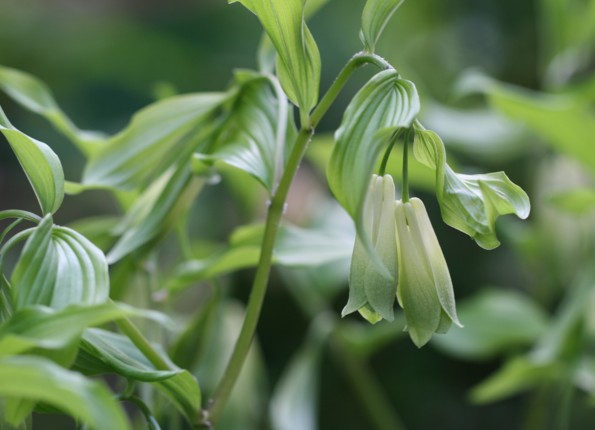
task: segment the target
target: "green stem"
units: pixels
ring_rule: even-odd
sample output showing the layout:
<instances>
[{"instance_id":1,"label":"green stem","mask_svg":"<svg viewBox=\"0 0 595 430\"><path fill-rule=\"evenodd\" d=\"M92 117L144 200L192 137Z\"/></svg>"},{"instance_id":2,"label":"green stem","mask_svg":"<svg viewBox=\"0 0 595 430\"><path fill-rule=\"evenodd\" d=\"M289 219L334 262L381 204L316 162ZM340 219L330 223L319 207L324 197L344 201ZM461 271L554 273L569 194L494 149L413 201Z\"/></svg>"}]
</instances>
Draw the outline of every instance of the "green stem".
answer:
<instances>
[{"instance_id":1,"label":"green stem","mask_svg":"<svg viewBox=\"0 0 595 430\"><path fill-rule=\"evenodd\" d=\"M328 110L354 71L360 67L368 63L373 64L382 69L393 69L393 67L381 57L375 54L360 52L355 55L351 58L340 72L335 80L312 113L310 120L310 124L315 128Z\"/></svg>"},{"instance_id":2,"label":"green stem","mask_svg":"<svg viewBox=\"0 0 595 430\"><path fill-rule=\"evenodd\" d=\"M226 402L237 379L250 348L255 333L266 291L272 262L272 255L276 237L284 210L285 202L289 189L313 133L313 129L302 129L299 134L278 187L269 207L265 226L265 230L261 248L260 258L246 310L244 321L229 362L206 411L205 418L211 425L217 420Z\"/></svg>"},{"instance_id":3,"label":"green stem","mask_svg":"<svg viewBox=\"0 0 595 430\"><path fill-rule=\"evenodd\" d=\"M0 211L0 220L11 218L18 218L30 221L38 224L42 219L42 218L37 215L27 211L22 210L18 210L8 210Z\"/></svg>"},{"instance_id":4,"label":"green stem","mask_svg":"<svg viewBox=\"0 0 595 430\"><path fill-rule=\"evenodd\" d=\"M390 64L376 54L358 53L350 59L309 117L306 111L300 110L300 120L302 127L277 188L273 196L268 210L260 257L247 306L244 321L230 359L222 377L210 401L207 409L203 411L202 423L198 424L204 428L211 428L218 419L230 395L251 346L255 333L266 291L272 263L272 255L275 242L280 223L284 210L286 198L291 184L305 153L307 147L315 128L328 110L353 72L360 66L368 63L372 63L383 69L393 68Z\"/></svg>"},{"instance_id":5,"label":"green stem","mask_svg":"<svg viewBox=\"0 0 595 430\"><path fill-rule=\"evenodd\" d=\"M378 385L374 376L363 361L351 350L347 347L341 333L337 331L332 339L332 345L334 356L343 366L355 393L368 413L369 418L373 425L378 430L405 430L404 426L392 407L387 401L381 389Z\"/></svg>"},{"instance_id":6,"label":"green stem","mask_svg":"<svg viewBox=\"0 0 595 430\"><path fill-rule=\"evenodd\" d=\"M393 133L395 134L391 135L390 141L388 146L384 154L380 167L378 175L380 176L384 176L385 175L386 169L392 150L396 143L398 139L398 133Z\"/></svg>"},{"instance_id":7,"label":"green stem","mask_svg":"<svg viewBox=\"0 0 595 430\"><path fill-rule=\"evenodd\" d=\"M408 129L405 136L405 140L403 146L402 174L402 202L404 203L408 202L410 197L409 194L408 168L408 149L410 142L414 136L414 133L412 129Z\"/></svg>"}]
</instances>

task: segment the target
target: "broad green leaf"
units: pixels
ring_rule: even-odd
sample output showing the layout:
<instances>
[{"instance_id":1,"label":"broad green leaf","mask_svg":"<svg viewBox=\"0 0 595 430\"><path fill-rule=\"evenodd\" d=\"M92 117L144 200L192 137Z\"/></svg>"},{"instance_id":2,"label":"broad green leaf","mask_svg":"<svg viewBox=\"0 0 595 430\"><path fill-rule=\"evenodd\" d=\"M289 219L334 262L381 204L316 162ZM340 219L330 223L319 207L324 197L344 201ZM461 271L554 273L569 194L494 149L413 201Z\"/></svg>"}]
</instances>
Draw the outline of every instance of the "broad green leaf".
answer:
<instances>
[{"instance_id":1,"label":"broad green leaf","mask_svg":"<svg viewBox=\"0 0 595 430\"><path fill-rule=\"evenodd\" d=\"M464 92L480 91L486 94L491 105L506 115L522 123L544 138L546 143L559 152L571 156L592 169L595 169L595 152L592 147L592 137L595 133L595 117L590 106L578 97L571 94L550 94L531 91L518 87L501 83L486 77L475 74L470 74L462 80L460 86Z\"/></svg>"},{"instance_id":2,"label":"broad green leaf","mask_svg":"<svg viewBox=\"0 0 595 430\"><path fill-rule=\"evenodd\" d=\"M403 2L403 0L368 0L364 8L362 15L362 24L360 36L364 45L365 51L374 52L376 44L381 34L392 16Z\"/></svg>"},{"instance_id":3,"label":"broad green leaf","mask_svg":"<svg viewBox=\"0 0 595 430\"><path fill-rule=\"evenodd\" d=\"M282 86L291 101L303 111L309 112L317 102L321 68L319 51L313 37L304 21L304 6L307 0L228 0L229 3L240 2L257 16L276 49L278 55L277 60L277 72Z\"/></svg>"},{"instance_id":4,"label":"broad green leaf","mask_svg":"<svg viewBox=\"0 0 595 430\"><path fill-rule=\"evenodd\" d=\"M135 250L151 241L163 236L179 221L179 216L188 210L198 192L202 189L205 179L193 176L185 163L175 169L173 168L166 172L148 187L129 210L120 224L114 229L114 233L122 235L107 255L108 262L113 263L118 261Z\"/></svg>"},{"instance_id":5,"label":"broad green leaf","mask_svg":"<svg viewBox=\"0 0 595 430\"><path fill-rule=\"evenodd\" d=\"M419 99L414 84L400 78L395 70L386 70L375 75L356 95L346 110L340 127L335 134L336 144L331 157L327 173L328 182L333 193L339 202L356 222L359 223L365 197L375 164L387 139L387 129L396 129L400 127L409 127L420 110Z\"/></svg>"},{"instance_id":6,"label":"broad green leaf","mask_svg":"<svg viewBox=\"0 0 595 430\"><path fill-rule=\"evenodd\" d=\"M90 186L114 187L125 190L130 190L144 186L147 182L165 171L177 161L189 158L191 154L212 131L214 115L231 94L225 93L203 93L177 96L154 103L135 114L130 124L122 131L108 140L91 157L83 175L83 185Z\"/></svg>"},{"instance_id":7,"label":"broad green leaf","mask_svg":"<svg viewBox=\"0 0 595 430\"><path fill-rule=\"evenodd\" d=\"M59 107L48 87L41 81L35 77L27 73L14 69L0 66L0 88L17 102L27 109L45 117L53 126L76 144L83 152L88 153L97 142L101 141L102 137L98 133L80 130L71 121L63 112Z\"/></svg>"},{"instance_id":8,"label":"broad green leaf","mask_svg":"<svg viewBox=\"0 0 595 430\"><path fill-rule=\"evenodd\" d=\"M285 223L281 228L276 243L273 255L274 264L291 267L317 266L331 262L349 260L353 244L353 238L351 234L342 234L324 229L304 229ZM168 289L177 291L193 283L223 275L236 270L257 266L260 254L260 246L264 229L262 225L240 227L236 230L231 238L229 247L216 255L202 260L190 260L178 265L168 285Z\"/></svg>"},{"instance_id":9,"label":"broad green leaf","mask_svg":"<svg viewBox=\"0 0 595 430\"><path fill-rule=\"evenodd\" d=\"M32 186L40 205L41 209L44 214L55 212L61 205L64 195L64 173L59 159L49 146L17 130L9 121L0 106L0 132L5 136Z\"/></svg>"},{"instance_id":10,"label":"broad green leaf","mask_svg":"<svg viewBox=\"0 0 595 430\"><path fill-rule=\"evenodd\" d=\"M558 209L567 213L581 215L588 213L595 209L595 190L591 189L584 189L579 188L553 194L550 198L550 202Z\"/></svg>"},{"instance_id":11,"label":"broad green leaf","mask_svg":"<svg viewBox=\"0 0 595 430\"><path fill-rule=\"evenodd\" d=\"M465 328L453 327L446 335L434 337L434 346L453 356L468 359L487 359L517 348L530 346L544 333L547 327L547 318L544 312L533 301L517 292L502 290L485 290L458 305L458 316L465 324Z\"/></svg>"},{"instance_id":12,"label":"broad green leaf","mask_svg":"<svg viewBox=\"0 0 595 430\"><path fill-rule=\"evenodd\" d=\"M69 371L45 359L34 357L20 356L0 359L0 396L5 397L27 399L47 403L61 410L86 423L95 430L131 429L122 409L116 402L108 390L101 383L90 380L77 373ZM20 423L10 423L16 426Z\"/></svg>"},{"instance_id":13,"label":"broad green leaf","mask_svg":"<svg viewBox=\"0 0 595 430\"><path fill-rule=\"evenodd\" d=\"M319 379L319 374L325 337L330 329L321 325L321 318L314 321L308 337L305 342L294 356L280 378L272 397L269 410L273 430L317 430L317 403Z\"/></svg>"},{"instance_id":14,"label":"broad green leaf","mask_svg":"<svg viewBox=\"0 0 595 430\"><path fill-rule=\"evenodd\" d=\"M71 304L98 304L106 301L109 293L109 279L107 263L104 254L94 245L80 234L68 228L53 225L52 217L48 214L34 230L25 245L11 276L11 282L14 302L17 309L36 304L46 305L55 308L62 308Z\"/></svg>"},{"instance_id":15,"label":"broad green leaf","mask_svg":"<svg viewBox=\"0 0 595 430\"><path fill-rule=\"evenodd\" d=\"M218 138L213 148L205 154L196 154L200 159L207 162L221 161L244 171L257 179L271 194L282 173L285 162L290 149L289 144L293 143L295 136L295 130L289 114L287 101L281 88L274 94L271 88L271 83L269 79L251 72L243 72L235 74L239 84L238 96L235 100L228 119L223 126L224 130Z\"/></svg>"},{"instance_id":16,"label":"broad green leaf","mask_svg":"<svg viewBox=\"0 0 595 430\"><path fill-rule=\"evenodd\" d=\"M132 308L112 303L99 304L101 305L88 306L72 305L60 310L55 310L41 306L35 306L17 311L12 318L0 326L0 356L20 354L33 348L54 349L60 349L65 347L70 343L78 338L86 327L98 325L138 313Z\"/></svg>"},{"instance_id":17,"label":"broad green leaf","mask_svg":"<svg viewBox=\"0 0 595 430\"><path fill-rule=\"evenodd\" d=\"M416 159L423 164L435 170L436 176L436 193L440 206L442 217L445 223L467 234L475 240L477 244L486 249L492 249L500 245L495 232L495 222L500 215L514 214L523 219L529 216L530 204L527 194L515 184L502 172L472 175L458 174L454 172L446 162L444 144L438 135L432 131L420 129L416 129L413 152Z\"/></svg>"},{"instance_id":18,"label":"broad green leaf","mask_svg":"<svg viewBox=\"0 0 595 430\"><path fill-rule=\"evenodd\" d=\"M181 369L170 363L171 370L157 370L127 337L99 329L87 329L84 334L79 355L77 362L82 371L93 374L104 373L116 373L130 379L153 383L155 387L171 400L192 423L201 407L201 394L197 381L188 371ZM162 357L169 362L169 360L163 351L156 347Z\"/></svg>"}]
</instances>

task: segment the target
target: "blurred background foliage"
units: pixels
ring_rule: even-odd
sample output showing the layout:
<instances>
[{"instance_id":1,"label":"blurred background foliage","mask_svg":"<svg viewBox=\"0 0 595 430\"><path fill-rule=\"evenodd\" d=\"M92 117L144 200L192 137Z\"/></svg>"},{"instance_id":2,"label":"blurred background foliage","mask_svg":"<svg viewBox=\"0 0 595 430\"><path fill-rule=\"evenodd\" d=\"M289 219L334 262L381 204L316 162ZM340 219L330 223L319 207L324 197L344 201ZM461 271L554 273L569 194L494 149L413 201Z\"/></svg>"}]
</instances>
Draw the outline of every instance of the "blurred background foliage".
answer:
<instances>
[{"instance_id":1,"label":"blurred background foliage","mask_svg":"<svg viewBox=\"0 0 595 430\"><path fill-rule=\"evenodd\" d=\"M590 429L595 425L595 269L595 192L593 187L595 124L595 0L457 0L405 1L386 30L377 48L406 78L415 82L422 98L422 122L443 137L451 160L464 172L503 170L532 197L532 214L527 222L504 218L499 225L501 247L487 252L439 221L438 206L430 195L425 199L453 278L464 329L455 329L418 351L402 333L402 319L369 327L352 315L339 323L338 316L346 297L347 258L334 258L314 269L301 267L310 242L278 250L278 260L290 266L275 270L259 327L257 344L218 429L364 429L389 423L395 429ZM124 127L133 113L154 100L178 93L223 90L230 82L235 68L256 68L255 52L262 33L256 19L244 9L221 0L26 0L3 0L0 15L0 64L32 73L48 84L61 106L79 127L113 133ZM240 232L226 245L237 226L261 221L266 202L255 181L223 167L222 178L204 189L189 215L190 254L201 261L219 251L230 260L208 265L209 271L173 266L180 254L174 238L169 236L158 254L143 260L143 269L154 282L147 290L142 273L131 278L123 262L111 273L115 285L127 284L125 291L113 291L128 301L165 311L189 327L188 334L151 332L151 339L165 343L177 364L194 370L206 394L213 388L237 330L253 273L251 231ZM328 136L339 124L344 106L372 73L368 69L357 73L323 122L289 198L287 218L298 225L331 233L337 247L349 248L353 228L329 197L323 170L332 141ZM309 22L320 49L323 65L321 89L327 88L348 58L361 48L357 33L363 0L331 0ZM43 120L24 111L2 93L0 103L15 126L51 145L63 161L67 179L79 181L85 158ZM35 198L7 144L0 145L0 208L35 209ZM64 224L93 215L118 213L118 205L106 192L90 191L67 198L55 221ZM421 169L413 172L415 193L423 196L433 180ZM37 415L36 428L59 428L60 422ZM78 227L92 238L92 229L79 221ZM168 428L178 428L173 417Z\"/></svg>"}]
</instances>

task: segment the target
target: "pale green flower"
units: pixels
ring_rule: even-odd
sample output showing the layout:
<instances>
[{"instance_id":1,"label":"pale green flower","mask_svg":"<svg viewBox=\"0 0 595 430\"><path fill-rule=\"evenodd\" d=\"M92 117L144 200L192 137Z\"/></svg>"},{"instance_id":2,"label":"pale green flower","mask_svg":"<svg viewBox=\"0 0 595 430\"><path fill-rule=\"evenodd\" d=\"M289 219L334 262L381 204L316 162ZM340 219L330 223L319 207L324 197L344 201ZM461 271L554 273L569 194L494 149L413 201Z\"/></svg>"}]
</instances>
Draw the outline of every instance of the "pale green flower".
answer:
<instances>
[{"instance_id":1,"label":"pale green flower","mask_svg":"<svg viewBox=\"0 0 595 430\"><path fill-rule=\"evenodd\" d=\"M357 237L353 252L349 281L349 300L342 312L344 316L357 310L365 318L373 324L384 318L390 321L394 319L394 305L397 275L397 245L395 239L395 223L394 212L395 188L393 180L390 175L381 176L373 175L364 207L363 220L364 230L376 254L380 261L373 261L368 250L360 237ZM382 272L381 262L388 272Z\"/></svg>"},{"instance_id":2,"label":"pale green flower","mask_svg":"<svg viewBox=\"0 0 595 430\"><path fill-rule=\"evenodd\" d=\"M400 306L404 309L407 325L407 329L413 342L419 347L427 343L431 338L434 332L443 333L447 331L453 322L457 325L461 326L456 314L454 293L448 268L438 241L422 201L416 198L412 198L408 202L396 201L395 206L396 234L398 246L398 259L399 271L397 297Z\"/></svg>"}]
</instances>

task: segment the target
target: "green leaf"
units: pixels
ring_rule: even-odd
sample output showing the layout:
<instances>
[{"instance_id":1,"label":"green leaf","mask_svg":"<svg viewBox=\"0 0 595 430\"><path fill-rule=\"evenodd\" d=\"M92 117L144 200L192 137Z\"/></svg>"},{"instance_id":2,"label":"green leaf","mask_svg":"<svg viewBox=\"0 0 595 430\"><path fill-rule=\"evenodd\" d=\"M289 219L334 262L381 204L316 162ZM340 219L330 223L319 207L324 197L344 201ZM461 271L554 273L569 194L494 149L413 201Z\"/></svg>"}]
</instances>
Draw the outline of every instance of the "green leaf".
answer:
<instances>
[{"instance_id":1,"label":"green leaf","mask_svg":"<svg viewBox=\"0 0 595 430\"><path fill-rule=\"evenodd\" d=\"M267 78L252 72L237 72L236 77L240 85L239 90L229 117L224 126L224 131L217 140L213 149L206 154L195 154L198 158L206 162L221 161L246 172L256 179L271 193L278 182L281 176L290 148L286 146L295 140L295 128L290 120L291 115L288 111L288 103L280 87L275 95L271 90L271 80ZM273 85L279 85L274 80Z\"/></svg>"},{"instance_id":2,"label":"green leaf","mask_svg":"<svg viewBox=\"0 0 595 430\"><path fill-rule=\"evenodd\" d=\"M103 140L99 133L87 131L79 130L65 114L60 109L48 87L41 81L35 77L27 73L14 69L0 66L0 88L4 91L17 102L27 109L41 115L51 122L55 128L75 143L83 152L88 153L96 143Z\"/></svg>"},{"instance_id":3,"label":"green leaf","mask_svg":"<svg viewBox=\"0 0 595 430\"><path fill-rule=\"evenodd\" d=\"M101 383L87 379L77 373L66 370L45 359L35 357L19 356L0 360L0 396L27 399L47 403L61 410L86 423L96 430L130 429L129 424L121 407L115 402L110 393ZM10 423L16 426L20 423Z\"/></svg>"},{"instance_id":4,"label":"green leaf","mask_svg":"<svg viewBox=\"0 0 595 430\"><path fill-rule=\"evenodd\" d=\"M453 356L466 359L488 359L517 348L530 346L544 333L547 327L547 318L543 310L527 297L516 291L495 290L485 290L459 304L458 309L459 319L465 322L465 328L453 327L447 334L434 337L434 346Z\"/></svg>"},{"instance_id":5,"label":"green leaf","mask_svg":"<svg viewBox=\"0 0 595 430\"><path fill-rule=\"evenodd\" d=\"M319 374L325 338L329 331L328 322L319 319L314 321L308 337L305 342L294 356L280 378L274 391L269 408L273 430L317 430L317 403L319 379Z\"/></svg>"},{"instance_id":6,"label":"green leaf","mask_svg":"<svg viewBox=\"0 0 595 430\"><path fill-rule=\"evenodd\" d=\"M119 239L107 255L108 262L113 264L140 247L152 241L162 237L178 222L180 214L186 212L203 186L205 179L193 176L185 163L175 169L173 168L167 171L147 188L130 209L122 221L115 227L114 232L121 235Z\"/></svg>"},{"instance_id":7,"label":"green leaf","mask_svg":"<svg viewBox=\"0 0 595 430\"><path fill-rule=\"evenodd\" d=\"M546 143L557 151L573 157L591 169L595 169L595 152L592 148L592 137L595 133L595 117L589 104L581 100L580 96L574 96L570 94L550 94L531 91L518 87L501 83L487 77L474 73L466 76L460 83L461 91L468 92L479 91L486 94L491 105L506 115L522 123L544 138Z\"/></svg>"},{"instance_id":8,"label":"green leaf","mask_svg":"<svg viewBox=\"0 0 595 430\"><path fill-rule=\"evenodd\" d=\"M188 371L178 368L170 363L172 370L157 370L127 337L99 329L87 329L84 334L77 362L78 366L84 372L93 374L104 373L115 373L136 381L150 382L174 403L187 418L190 422L194 422L195 418L201 407L201 394L196 380ZM165 353L156 347L162 357L168 361Z\"/></svg>"},{"instance_id":9,"label":"green leaf","mask_svg":"<svg viewBox=\"0 0 595 430\"><path fill-rule=\"evenodd\" d=\"M558 209L567 213L578 215L583 215L595 209L595 190L579 188L557 193L550 196L550 202Z\"/></svg>"},{"instance_id":10,"label":"green leaf","mask_svg":"<svg viewBox=\"0 0 595 430\"><path fill-rule=\"evenodd\" d=\"M266 32L277 50L277 72L282 86L291 101L303 111L309 112L315 105L317 101L321 67L319 51L313 37L304 21L304 6L307 0L228 0L229 3L240 2L257 16Z\"/></svg>"},{"instance_id":11,"label":"green leaf","mask_svg":"<svg viewBox=\"0 0 595 430\"><path fill-rule=\"evenodd\" d=\"M40 205L41 209L44 214L55 212L61 205L64 195L64 173L59 159L49 146L17 130L9 121L0 106L0 132L5 136L32 186Z\"/></svg>"},{"instance_id":12,"label":"green leaf","mask_svg":"<svg viewBox=\"0 0 595 430\"><path fill-rule=\"evenodd\" d=\"M553 363L543 363L534 361L525 357L518 357L509 361L499 370L471 390L471 401L481 404L498 401L528 390L540 384L554 381L558 379L562 370L559 364Z\"/></svg>"},{"instance_id":13,"label":"green leaf","mask_svg":"<svg viewBox=\"0 0 595 430\"><path fill-rule=\"evenodd\" d=\"M362 15L362 27L360 37L366 51L374 52L376 44L381 34L392 16L403 2L403 0L368 0L364 8Z\"/></svg>"},{"instance_id":14,"label":"green leaf","mask_svg":"<svg viewBox=\"0 0 595 430\"><path fill-rule=\"evenodd\" d=\"M18 354L28 351L33 348L54 349L60 349L65 347L70 343L78 338L86 327L99 325L137 313L134 309L112 303L106 303L93 306L72 305L60 310L55 310L41 306L35 306L17 311L12 318L0 326L0 357Z\"/></svg>"},{"instance_id":15,"label":"green leaf","mask_svg":"<svg viewBox=\"0 0 595 430\"><path fill-rule=\"evenodd\" d=\"M353 238L351 234L343 234L325 229L304 229L285 223L280 229L274 250L273 259L275 264L292 267L317 266L336 261L347 261L350 257L353 244ZM168 289L177 291L193 283L223 275L236 270L257 266L260 254L260 246L264 229L264 225L258 225L246 226L238 228L231 237L230 246L225 250L213 256L203 260L188 260L177 267L168 285Z\"/></svg>"},{"instance_id":16,"label":"green leaf","mask_svg":"<svg viewBox=\"0 0 595 430\"><path fill-rule=\"evenodd\" d=\"M212 132L214 114L231 95L231 93L205 93L176 96L156 102L135 114L130 124L122 131L108 140L99 150L92 154L83 176L83 184L90 187L98 186L132 190L143 186L150 180L161 174L177 161L189 158L191 154Z\"/></svg>"},{"instance_id":17,"label":"green leaf","mask_svg":"<svg viewBox=\"0 0 595 430\"><path fill-rule=\"evenodd\" d=\"M327 178L332 191L339 202L356 222L360 221L362 208L374 166L391 130L401 127L409 127L419 111L420 107L418 95L413 83L400 78L395 70L386 70L375 75L356 95L346 110L340 127L335 134L336 142L327 171Z\"/></svg>"},{"instance_id":18,"label":"green leaf","mask_svg":"<svg viewBox=\"0 0 595 430\"><path fill-rule=\"evenodd\" d=\"M446 162L444 144L438 135L432 131L420 129L416 129L413 152L416 159L423 164L435 170L436 174L436 192L444 222L453 227L467 234L475 240L478 245L486 249L492 249L500 245L495 232L495 222L500 215L514 214L523 219L529 216L530 208L529 198L523 190L515 184L502 172L472 175L458 174L454 172Z\"/></svg>"},{"instance_id":19,"label":"green leaf","mask_svg":"<svg viewBox=\"0 0 595 430\"><path fill-rule=\"evenodd\" d=\"M27 241L11 276L11 282L14 302L17 309L36 304L46 305L55 308L62 308L71 304L94 304L106 302L109 292L109 277L107 264L104 254L94 245L83 236L71 229L53 225L52 217L48 214L35 229Z\"/></svg>"}]
</instances>

